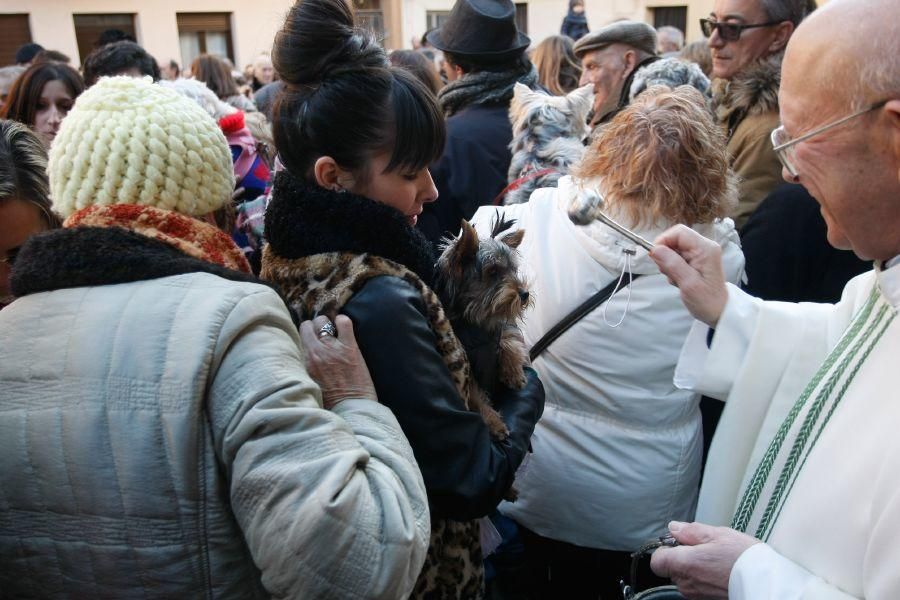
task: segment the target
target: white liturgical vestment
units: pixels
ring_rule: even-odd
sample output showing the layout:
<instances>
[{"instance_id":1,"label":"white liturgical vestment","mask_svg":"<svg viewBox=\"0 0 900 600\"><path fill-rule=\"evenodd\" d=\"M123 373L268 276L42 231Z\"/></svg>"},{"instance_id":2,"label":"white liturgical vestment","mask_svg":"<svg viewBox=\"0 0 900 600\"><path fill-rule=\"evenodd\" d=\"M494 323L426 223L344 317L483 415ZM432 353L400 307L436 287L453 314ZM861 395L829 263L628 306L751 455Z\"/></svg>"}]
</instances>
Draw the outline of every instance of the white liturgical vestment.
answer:
<instances>
[{"instance_id":1,"label":"white liturgical vestment","mask_svg":"<svg viewBox=\"0 0 900 600\"><path fill-rule=\"evenodd\" d=\"M762 302L729 285L729 299L709 348L706 344L707 328L696 323L686 342L675 376L675 384L727 401L710 453L698 507L697 521L740 528L766 542L744 551L732 570L729 586L730 599L900 599L900 318L900 267L892 260L890 268L868 272L849 282L838 305Z\"/></svg>"}]
</instances>

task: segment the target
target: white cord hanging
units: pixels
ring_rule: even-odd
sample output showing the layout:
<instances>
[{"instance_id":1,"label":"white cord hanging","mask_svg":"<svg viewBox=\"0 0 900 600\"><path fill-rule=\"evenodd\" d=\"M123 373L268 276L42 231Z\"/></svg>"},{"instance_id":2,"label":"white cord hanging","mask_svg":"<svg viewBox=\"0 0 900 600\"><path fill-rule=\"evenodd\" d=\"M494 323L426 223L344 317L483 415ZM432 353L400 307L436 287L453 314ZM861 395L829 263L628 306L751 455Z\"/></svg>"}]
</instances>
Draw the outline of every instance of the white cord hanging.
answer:
<instances>
[{"instance_id":1,"label":"white cord hanging","mask_svg":"<svg viewBox=\"0 0 900 600\"><path fill-rule=\"evenodd\" d=\"M633 279L631 265L631 259L636 253L634 249L628 248L623 248L622 252L624 257L623 266L617 283L609 299L604 305L603 310L603 319L605 324L611 328L616 328L623 323L627 315L630 305L631 291L631 286ZM610 323L607 317L607 311L608 307L615 295L620 289L626 272L628 273L629 279L627 290L626 303L625 308L619 321L614 324Z\"/></svg>"}]
</instances>

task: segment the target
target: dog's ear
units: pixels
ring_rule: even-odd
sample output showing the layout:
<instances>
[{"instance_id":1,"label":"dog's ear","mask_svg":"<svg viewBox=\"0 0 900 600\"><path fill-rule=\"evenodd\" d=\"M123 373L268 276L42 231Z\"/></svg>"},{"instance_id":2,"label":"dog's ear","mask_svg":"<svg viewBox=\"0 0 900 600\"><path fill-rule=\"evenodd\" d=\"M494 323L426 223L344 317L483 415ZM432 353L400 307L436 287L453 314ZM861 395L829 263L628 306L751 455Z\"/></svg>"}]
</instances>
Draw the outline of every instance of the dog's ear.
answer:
<instances>
[{"instance_id":1,"label":"dog's ear","mask_svg":"<svg viewBox=\"0 0 900 600\"><path fill-rule=\"evenodd\" d=\"M479 246L479 238L475 229L471 226L467 220L463 219L461 222L461 232L453 251L451 260L454 265L461 270L463 266L467 264L473 260L477 254Z\"/></svg>"},{"instance_id":2,"label":"dog's ear","mask_svg":"<svg viewBox=\"0 0 900 600\"><path fill-rule=\"evenodd\" d=\"M520 229L512 233L507 234L501 238L501 242L514 249L518 248L522 241L525 233L525 229Z\"/></svg>"},{"instance_id":3,"label":"dog's ear","mask_svg":"<svg viewBox=\"0 0 900 600\"><path fill-rule=\"evenodd\" d=\"M540 102L546 96L538 93L532 90L525 85L517 82L514 87L514 95L510 104L510 108L509 112L511 121L514 123L533 105Z\"/></svg>"},{"instance_id":4,"label":"dog's ear","mask_svg":"<svg viewBox=\"0 0 900 600\"><path fill-rule=\"evenodd\" d=\"M566 97L570 108L573 114L586 120L587 116L593 104L593 85L589 84L571 91Z\"/></svg>"}]
</instances>

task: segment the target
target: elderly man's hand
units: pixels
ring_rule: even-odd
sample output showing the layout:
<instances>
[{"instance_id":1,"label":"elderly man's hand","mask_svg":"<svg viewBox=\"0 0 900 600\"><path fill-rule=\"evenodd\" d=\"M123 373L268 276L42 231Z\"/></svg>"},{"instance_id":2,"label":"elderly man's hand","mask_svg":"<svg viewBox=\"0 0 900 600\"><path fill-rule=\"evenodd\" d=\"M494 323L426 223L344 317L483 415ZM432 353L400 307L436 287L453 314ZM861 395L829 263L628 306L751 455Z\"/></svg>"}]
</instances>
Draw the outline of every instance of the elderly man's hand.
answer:
<instances>
[{"instance_id":1,"label":"elderly man's hand","mask_svg":"<svg viewBox=\"0 0 900 600\"><path fill-rule=\"evenodd\" d=\"M650 255L672 284L679 288L682 300L692 316L714 328L726 306L728 296L722 264L722 253L719 244L702 236L693 230L683 225L677 225L662 233L655 241L655 247Z\"/></svg>"},{"instance_id":2,"label":"elderly man's hand","mask_svg":"<svg viewBox=\"0 0 900 600\"><path fill-rule=\"evenodd\" d=\"M343 400L353 398L377 399L375 389L367 367L356 343L351 320L346 315L337 315L335 322L337 336L322 334L322 328L330 324L328 317L320 316L314 320L301 323L300 332L303 345L305 362L308 372L321 388L324 408L330 409Z\"/></svg>"},{"instance_id":3,"label":"elderly man's hand","mask_svg":"<svg viewBox=\"0 0 900 600\"><path fill-rule=\"evenodd\" d=\"M681 545L673 548L662 547L655 551L651 558L651 568L659 576L671 578L681 593L690 599L703 599L718 598L727 599L729 578L734 564L743 552L756 543L761 543L757 539L729 528L711 526L699 523L689 523L671 522L668 529Z\"/></svg>"}]
</instances>

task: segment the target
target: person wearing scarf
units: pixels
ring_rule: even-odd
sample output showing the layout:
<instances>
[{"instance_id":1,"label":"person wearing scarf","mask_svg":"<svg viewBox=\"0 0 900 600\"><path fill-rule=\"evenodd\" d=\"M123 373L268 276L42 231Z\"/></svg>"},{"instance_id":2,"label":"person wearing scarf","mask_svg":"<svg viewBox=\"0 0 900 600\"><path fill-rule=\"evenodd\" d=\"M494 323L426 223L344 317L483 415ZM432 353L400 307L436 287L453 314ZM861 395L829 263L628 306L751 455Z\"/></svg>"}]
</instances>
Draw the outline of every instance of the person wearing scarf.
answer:
<instances>
[{"instance_id":1,"label":"person wearing scarf","mask_svg":"<svg viewBox=\"0 0 900 600\"><path fill-rule=\"evenodd\" d=\"M521 83L531 88L539 86L537 72L525 54L531 40L516 28L515 7L511 0L458 0L442 27L429 33L427 39L434 46L444 52L446 73L449 83L439 93L440 104L447 118L447 139L443 154L430 168L441 201L427 205L419 221L420 230L434 243L446 235L458 233L461 219L471 217L479 206L490 203L506 186L511 154L508 146L512 140L512 127L507 115L515 84Z\"/></svg>"},{"instance_id":2,"label":"person wearing scarf","mask_svg":"<svg viewBox=\"0 0 900 600\"><path fill-rule=\"evenodd\" d=\"M10 279L15 300L0 313L0 439L3 486L0 587L9 597L135 597L151 593L161 597L400 598L410 593L425 557L430 526L426 491L411 449L392 413L379 402L352 338L304 339L306 355L334 354L344 370L317 387L303 363L297 328L278 292L256 281L243 254L227 234L212 225L214 213L230 201L235 178L224 132L197 104L147 79L105 78L82 95L64 122L50 153L49 170L53 209L66 218L63 228L31 236L18 253ZM311 363L320 374L327 361Z\"/></svg>"}]
</instances>

